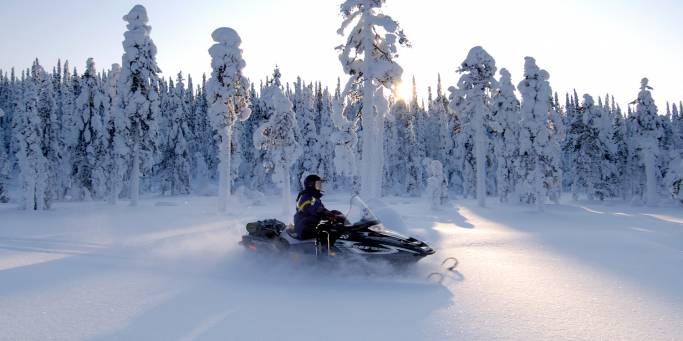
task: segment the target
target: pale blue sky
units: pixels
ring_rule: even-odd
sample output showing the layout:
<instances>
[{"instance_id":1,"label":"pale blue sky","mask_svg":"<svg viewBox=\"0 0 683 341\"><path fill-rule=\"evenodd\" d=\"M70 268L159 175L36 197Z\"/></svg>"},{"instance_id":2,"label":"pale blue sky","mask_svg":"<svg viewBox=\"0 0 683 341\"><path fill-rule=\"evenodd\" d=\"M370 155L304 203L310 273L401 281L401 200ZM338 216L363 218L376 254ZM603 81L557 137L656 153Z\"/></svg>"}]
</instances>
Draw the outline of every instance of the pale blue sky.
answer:
<instances>
[{"instance_id":1,"label":"pale blue sky","mask_svg":"<svg viewBox=\"0 0 683 341\"><path fill-rule=\"evenodd\" d=\"M479 1L431 0L388 0L385 12L399 21L413 43L413 48L403 50L398 60L405 70L404 81L415 75L421 94L426 95L426 86L435 85L437 73L441 72L446 88L457 80L455 70L472 46L481 45L496 59L499 68L506 67L511 71L515 84L521 79L524 55L536 57L539 66L550 71L552 87L563 97L565 91L576 88L578 92L603 96L607 92L613 93L619 103L624 104L636 98L641 77L650 78L659 107L664 110L666 100L675 101L683 100L681 81L683 77L683 2L671 0L629 1L601 1L501 0ZM210 34L217 27L228 26L237 30L242 38L247 77L256 81L263 79L278 63L287 82L299 75L306 81L319 80L332 88L342 72L334 47L344 41L335 33L341 21L338 11L339 0L239 0L180 1L176 0L113 1L57 0L0 0L0 68L27 67L36 56L50 69L58 58L67 59L81 71L87 57L94 57L99 70L121 60L124 25L121 17L136 3L142 3L148 10L153 39L158 47L158 62L167 77L181 71L190 72L197 82L203 72L209 72L210 62L207 50L212 44Z\"/></svg>"}]
</instances>

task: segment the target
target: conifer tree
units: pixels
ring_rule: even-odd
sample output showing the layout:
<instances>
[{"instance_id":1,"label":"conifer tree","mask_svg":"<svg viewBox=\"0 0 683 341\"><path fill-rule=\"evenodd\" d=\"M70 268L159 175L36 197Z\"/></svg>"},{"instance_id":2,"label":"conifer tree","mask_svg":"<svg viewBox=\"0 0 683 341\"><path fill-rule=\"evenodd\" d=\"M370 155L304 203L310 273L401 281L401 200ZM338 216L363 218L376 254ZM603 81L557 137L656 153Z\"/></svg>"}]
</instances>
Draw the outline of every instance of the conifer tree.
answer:
<instances>
[{"instance_id":1,"label":"conifer tree","mask_svg":"<svg viewBox=\"0 0 683 341\"><path fill-rule=\"evenodd\" d=\"M292 200L291 201L290 171L294 163L300 155L301 149L299 144L295 137L296 135L297 124L291 101L287 97L279 86L272 84L264 92L264 101L269 114L268 120L258 128L258 132L254 134L254 138L253 143L256 148L266 151L269 155L269 160L272 160L274 171L274 178L280 186L282 196L283 212L290 212Z\"/></svg>"},{"instance_id":2,"label":"conifer tree","mask_svg":"<svg viewBox=\"0 0 683 341\"><path fill-rule=\"evenodd\" d=\"M159 80L157 74L161 72L157 65L155 58L157 50L150 36L151 28L147 23L149 21L145 7L136 4L123 18L127 23L127 30L124 34L122 65L118 86L119 96L119 104L115 107L122 111L126 121L126 134L128 146L130 153L130 191L131 205L136 206L139 200L141 172L151 169L156 151L155 141L157 136L157 126L160 114L160 102L158 86Z\"/></svg>"},{"instance_id":3,"label":"conifer tree","mask_svg":"<svg viewBox=\"0 0 683 341\"><path fill-rule=\"evenodd\" d=\"M176 81L174 85L169 87L169 105L166 109L170 111L167 134L165 140L161 166L162 172L162 193L169 193L172 195L189 194L190 190L190 158L188 144L189 129L187 123L189 109L185 101L185 92L182 73L178 73Z\"/></svg>"},{"instance_id":4,"label":"conifer tree","mask_svg":"<svg viewBox=\"0 0 683 341\"><path fill-rule=\"evenodd\" d=\"M36 110L41 120L41 146L44 157L46 161L45 166L45 170L47 178L45 196L45 205L48 210L54 201L60 199L63 195L63 189L60 185L62 175L60 171L61 160L63 156L63 153L58 133L58 124L56 116L54 95L51 81L48 74L39 63L36 59L31 69L31 78L35 85L37 96Z\"/></svg>"},{"instance_id":5,"label":"conifer tree","mask_svg":"<svg viewBox=\"0 0 683 341\"><path fill-rule=\"evenodd\" d=\"M38 84L30 74L22 72L22 84L20 105L17 109L14 130L14 138L17 142L18 148L18 159L22 197L20 207L27 210L45 210L49 208L49 198L47 194L48 186L48 173L47 160L43 152L42 143L44 124L38 110ZM33 71L37 71L35 65Z\"/></svg>"},{"instance_id":6,"label":"conifer tree","mask_svg":"<svg viewBox=\"0 0 683 341\"><path fill-rule=\"evenodd\" d=\"M520 163L517 172L519 176L518 189L519 200L524 203L535 204L539 210L542 210L551 188L559 185L559 162L558 147L553 146L554 142L551 136L553 132L549 127L550 112L552 108L551 97L551 89L548 82L549 76L547 71L539 69L533 57L525 57L525 64L524 79L519 83L518 88L522 96L520 112Z\"/></svg>"},{"instance_id":7,"label":"conifer tree","mask_svg":"<svg viewBox=\"0 0 683 341\"><path fill-rule=\"evenodd\" d=\"M397 43L401 45L409 45L408 40L396 21L380 11L386 0L346 0L339 6L344 20L338 32L341 36L351 24L355 22L354 26L349 32L345 44L338 47L340 54L339 58L345 73L351 76L342 93L342 98L354 98L362 102L361 116L362 134L361 161L360 165L361 191L366 198L377 198L381 196L383 167L383 139L384 117L390 110L383 89L389 90L400 80L403 70L395 61L397 54ZM382 30L386 34L379 34Z\"/></svg>"},{"instance_id":8,"label":"conifer tree","mask_svg":"<svg viewBox=\"0 0 683 341\"><path fill-rule=\"evenodd\" d=\"M81 78L81 92L76 100L75 125L74 130L78 132L76 144L72 156L73 163L72 184L72 194L78 200L91 200L95 195L95 185L93 184L95 173L99 171L103 151L102 144L105 139L99 105L101 100L94 60L90 57L87 61L86 69Z\"/></svg>"},{"instance_id":9,"label":"conifer tree","mask_svg":"<svg viewBox=\"0 0 683 341\"><path fill-rule=\"evenodd\" d=\"M648 85L649 82L647 78L642 78L640 90L638 97L634 103L636 106L634 131L637 137L636 152L640 157L641 163L644 168L645 174L645 180L643 193L645 202L649 205L656 205L658 197L657 193L658 179L656 163L659 152L658 140L662 135L662 129L657 118L657 108L651 95L652 88Z\"/></svg>"},{"instance_id":10,"label":"conifer tree","mask_svg":"<svg viewBox=\"0 0 683 341\"><path fill-rule=\"evenodd\" d=\"M486 190L486 164L490 141L487 133L489 129L497 131L501 130L500 124L493 120L491 102L492 91L496 85L495 74L497 70L494 59L482 48L477 46L470 50L467 57L458 70L462 74L456 88L451 87L451 109L457 113L461 120L465 136L465 147L468 155L473 156L466 158L467 167L472 167L477 172L465 173L472 176L465 178L465 182L472 182L476 191L476 197L480 206L485 206Z\"/></svg>"},{"instance_id":11,"label":"conifer tree","mask_svg":"<svg viewBox=\"0 0 683 341\"><path fill-rule=\"evenodd\" d=\"M231 192L231 184L232 180L230 176L231 169L232 141L233 128L236 122L248 119L251 113L247 102L248 96L249 82L241 73L246 64L242 58L242 52L240 48L241 40L236 31L230 28L224 27L215 30L212 34L212 38L216 42L209 50L212 60L212 74L207 85L207 96L209 108L209 116L216 135L215 139L218 146L219 170L219 210L223 212L227 210L228 199Z\"/></svg>"},{"instance_id":12,"label":"conifer tree","mask_svg":"<svg viewBox=\"0 0 683 341\"><path fill-rule=\"evenodd\" d=\"M4 127L0 127L0 203L7 203L9 199L7 191L7 185L9 178L9 163L8 155L5 148ZM0 120L4 121L5 115L4 111L0 107Z\"/></svg>"},{"instance_id":13,"label":"conifer tree","mask_svg":"<svg viewBox=\"0 0 683 341\"><path fill-rule=\"evenodd\" d=\"M519 159L519 115L520 103L514 92L515 88L511 81L511 76L508 70L503 67L500 71L501 77L492 100L492 112L494 120L500 124L500 131L496 132L495 137L494 151L496 162L497 193L501 202L507 202L510 195L514 193L517 181L519 180L516 172Z\"/></svg>"}]
</instances>

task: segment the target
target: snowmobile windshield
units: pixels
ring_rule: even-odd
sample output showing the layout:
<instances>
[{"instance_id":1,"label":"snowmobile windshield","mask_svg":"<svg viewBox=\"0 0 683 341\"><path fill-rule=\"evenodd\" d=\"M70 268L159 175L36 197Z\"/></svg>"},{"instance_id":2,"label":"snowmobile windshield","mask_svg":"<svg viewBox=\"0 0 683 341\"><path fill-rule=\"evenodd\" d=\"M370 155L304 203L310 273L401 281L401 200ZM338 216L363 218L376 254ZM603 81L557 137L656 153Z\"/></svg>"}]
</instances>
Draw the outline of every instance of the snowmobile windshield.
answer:
<instances>
[{"instance_id":1,"label":"snowmobile windshield","mask_svg":"<svg viewBox=\"0 0 683 341\"><path fill-rule=\"evenodd\" d=\"M353 196L350 201L350 208L348 213L346 217L350 224L356 224L361 222L376 221L380 221L372 212L363 200L357 196Z\"/></svg>"}]
</instances>

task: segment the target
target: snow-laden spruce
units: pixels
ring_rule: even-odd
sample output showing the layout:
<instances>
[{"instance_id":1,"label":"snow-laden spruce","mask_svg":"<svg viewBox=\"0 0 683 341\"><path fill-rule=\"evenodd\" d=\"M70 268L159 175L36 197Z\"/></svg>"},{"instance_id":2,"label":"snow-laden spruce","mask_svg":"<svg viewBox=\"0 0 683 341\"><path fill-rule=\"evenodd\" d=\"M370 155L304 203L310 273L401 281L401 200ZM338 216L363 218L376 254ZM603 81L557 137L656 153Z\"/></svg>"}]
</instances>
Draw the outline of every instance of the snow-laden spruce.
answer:
<instances>
[{"instance_id":1,"label":"snow-laden spruce","mask_svg":"<svg viewBox=\"0 0 683 341\"><path fill-rule=\"evenodd\" d=\"M190 153L188 145L188 140L190 135L190 131L187 125L190 109L185 101L185 88L182 73L178 73L176 83L169 83L169 104L166 108L168 111L169 118L166 124L167 133L164 137L164 141L160 168L161 168L161 186L162 194L166 194L177 195L190 193Z\"/></svg>"},{"instance_id":2,"label":"snow-laden spruce","mask_svg":"<svg viewBox=\"0 0 683 341\"><path fill-rule=\"evenodd\" d=\"M355 152L357 148L358 137L356 131L357 121L348 119L344 116L343 111L341 92L339 82L332 102L332 119L337 130L332 134L331 139L334 144L334 157L333 161L335 173L338 177L344 177L352 180L358 176L357 161L357 157Z\"/></svg>"},{"instance_id":3,"label":"snow-laden spruce","mask_svg":"<svg viewBox=\"0 0 683 341\"><path fill-rule=\"evenodd\" d=\"M41 137L43 132L44 123L38 112L38 83L35 79L43 69L34 65L32 74L25 74L22 70L22 93L19 107L17 108L13 138L17 146L17 157L20 173L21 198L20 207L27 210L44 210L49 208L48 198L46 194L48 187L47 160L43 154Z\"/></svg>"},{"instance_id":4,"label":"snow-laden spruce","mask_svg":"<svg viewBox=\"0 0 683 341\"><path fill-rule=\"evenodd\" d=\"M499 71L501 76L492 99L492 112L494 121L500 123L500 129L494 133L494 151L496 167L496 185L497 193L501 202L507 202L509 197L514 193L516 184L519 179L516 173L519 156L519 115L520 103L515 94L515 88L511 81L511 75L507 69L503 68Z\"/></svg>"},{"instance_id":5,"label":"snow-laden spruce","mask_svg":"<svg viewBox=\"0 0 683 341\"><path fill-rule=\"evenodd\" d=\"M60 185L62 175L60 162L65 152L63 143L60 141L58 132L59 126L56 115L56 106L54 98L53 85L48 74L39 63L36 58L31 70L31 77L34 82L37 94L36 110L41 120L40 134L41 138L41 146L45 161L46 182L45 193L45 207L49 209L53 202L62 198L64 193L63 189Z\"/></svg>"},{"instance_id":6,"label":"snow-laden spruce","mask_svg":"<svg viewBox=\"0 0 683 341\"><path fill-rule=\"evenodd\" d=\"M320 150L321 158L318 165L318 169L317 173L324 179L330 179L333 185L336 185L334 174L335 173L333 160L334 156L335 144L331 137L337 130L333 121L333 100L328 88L322 88L322 84L318 82L316 93L316 106L317 110L316 117L318 117L318 133L320 137Z\"/></svg>"},{"instance_id":7,"label":"snow-laden spruce","mask_svg":"<svg viewBox=\"0 0 683 341\"><path fill-rule=\"evenodd\" d=\"M400 81L403 70L395 61L397 54L397 45L408 45L408 40L397 22L380 11L386 0L348 0L341 3L340 10L344 20L337 34L343 35L350 25L355 24L348 32L346 43L337 48L340 52L339 58L344 70L350 77L342 93L342 98L358 98L362 103L362 123L360 175L361 181L361 192L365 198L377 198L381 196L384 152L383 152L384 116L390 111L384 93L385 89L389 90Z\"/></svg>"},{"instance_id":8,"label":"snow-laden spruce","mask_svg":"<svg viewBox=\"0 0 683 341\"><path fill-rule=\"evenodd\" d=\"M86 69L81 78L81 93L76 99L76 108L74 120L75 125L74 130L78 132L76 144L72 154L73 168L71 194L73 198L80 200L90 200L95 197L102 197L106 191L105 182L105 169L102 164L104 160L104 143L106 139L106 132L103 123L102 111L104 103L104 98L102 94L93 59L89 58L86 64Z\"/></svg>"},{"instance_id":9,"label":"snow-laden spruce","mask_svg":"<svg viewBox=\"0 0 683 341\"><path fill-rule=\"evenodd\" d=\"M437 83L436 98L429 101L429 115L438 122L438 143L432 147L438 150L437 159L441 161L444 170L444 174L449 184L449 188L462 188L462 172L461 168L463 155L462 148L455 148L456 144L456 139L460 130L460 122L457 115L453 114L449 109L450 104L448 97L443 91L441 76L439 73ZM461 189L455 191L461 193Z\"/></svg>"},{"instance_id":10,"label":"snow-laden spruce","mask_svg":"<svg viewBox=\"0 0 683 341\"><path fill-rule=\"evenodd\" d=\"M9 199L7 191L7 185L9 178L9 160L8 155L5 149L4 127L0 127L0 203L7 203ZM0 108L0 121L4 121L5 115L4 109Z\"/></svg>"},{"instance_id":11,"label":"snow-laden spruce","mask_svg":"<svg viewBox=\"0 0 683 341\"><path fill-rule=\"evenodd\" d=\"M248 119L251 113L248 103L248 96L249 82L241 73L246 64L242 57L242 52L240 48L241 40L236 31L231 28L224 27L216 29L211 35L215 43L209 50L212 59L211 64L213 71L207 85L207 94L209 109L209 116L212 125L217 135L215 138L218 145L219 171L219 210L226 211L229 197L231 192L231 145L233 130L236 122Z\"/></svg>"},{"instance_id":12,"label":"snow-laden spruce","mask_svg":"<svg viewBox=\"0 0 683 341\"><path fill-rule=\"evenodd\" d=\"M657 108L651 95L652 88L648 85L649 82L647 78L642 78L640 91L635 102L636 106L635 119L635 132L638 139L636 150L645 173L645 179L644 188L642 192L644 201L649 205L656 205L658 201L657 187L658 177L656 167L657 157L659 153L658 139L662 136L662 129L657 119Z\"/></svg>"},{"instance_id":13,"label":"snow-laden spruce","mask_svg":"<svg viewBox=\"0 0 683 341\"><path fill-rule=\"evenodd\" d=\"M294 168L293 177L293 183L299 188L305 177L310 174L318 174L319 166L324 155L322 155L321 144L322 139L319 134L316 122L317 117L313 93L312 85L306 86L299 76L294 86L293 103L293 109L296 115L297 119L299 135L299 140L302 150L300 158Z\"/></svg>"},{"instance_id":14,"label":"snow-laden spruce","mask_svg":"<svg viewBox=\"0 0 683 341\"><path fill-rule=\"evenodd\" d=\"M136 5L122 19L127 22L127 30L124 34L122 64L118 87L119 99L115 109L121 110L126 121L126 138L130 155L129 165L130 169L130 191L131 205L137 205L140 191L140 179L145 171L151 169L154 160L153 156L156 148L154 143L157 137L157 126L160 115L160 100L158 90L158 75L161 71L157 65L155 58L157 50L150 36L151 26L147 25L148 19L146 9L140 5Z\"/></svg>"},{"instance_id":15,"label":"snow-laden spruce","mask_svg":"<svg viewBox=\"0 0 683 341\"><path fill-rule=\"evenodd\" d=\"M287 97L282 90L277 84L271 84L264 90L263 97L266 109L269 113L269 118L264 124L259 127L257 132L253 135L253 143L256 148L266 151L268 154L268 159L272 162L274 170L273 178L281 189L282 197L283 212L290 212L292 208L290 178L290 171L294 163L299 157L301 153L301 148L299 143L296 139L297 131L297 124L291 101Z\"/></svg>"},{"instance_id":16,"label":"snow-laden spruce","mask_svg":"<svg viewBox=\"0 0 683 341\"><path fill-rule=\"evenodd\" d=\"M534 57L525 57L524 79L519 83L518 88L522 96L520 112L520 163L516 171L520 178L517 187L520 202L536 205L538 209L542 210L552 188L560 186L559 177L559 146L554 145L555 141L551 136L554 132L551 128L549 122L550 117L552 92L548 81L550 73L537 67Z\"/></svg>"},{"instance_id":17,"label":"snow-laden spruce","mask_svg":"<svg viewBox=\"0 0 683 341\"><path fill-rule=\"evenodd\" d=\"M596 105L593 99L590 95L584 94L584 105L580 108L581 120L573 123L570 127L571 133L578 136L572 149L576 154L573 167L575 169L573 186L575 198L581 192L585 193L589 199L597 199L602 200L610 195L609 191L608 176L612 172L607 162L609 154L608 148L604 140L600 138L602 109L601 105Z\"/></svg>"},{"instance_id":18,"label":"snow-laden spruce","mask_svg":"<svg viewBox=\"0 0 683 341\"><path fill-rule=\"evenodd\" d=\"M104 163L107 170L107 186L108 190L107 199L110 204L116 204L123 186L123 180L126 170L128 151L126 140L126 132L127 122L120 107L121 103L121 98L119 92L119 80L121 72L121 65L114 63L108 73L107 82L105 88L106 96L108 104L108 110L106 111L104 123L105 123L107 132L106 150Z\"/></svg>"},{"instance_id":19,"label":"snow-laden spruce","mask_svg":"<svg viewBox=\"0 0 683 341\"><path fill-rule=\"evenodd\" d=\"M208 100L206 75L203 75L201 84L198 88L194 106L194 116L193 123L194 127L193 134L193 142L191 145L191 152L193 156L193 161L196 166L196 171L193 173L195 182L194 186L199 193L206 194L212 192L209 188L209 180L215 177L218 162L217 157L217 147L214 141L214 136L209 113L209 104Z\"/></svg>"},{"instance_id":20,"label":"snow-laden spruce","mask_svg":"<svg viewBox=\"0 0 683 341\"><path fill-rule=\"evenodd\" d=\"M448 187L446 179L443 172L443 167L440 161L436 160L425 159L424 163L427 170L427 187L426 191L432 210L438 210L443 209L447 203L448 199Z\"/></svg>"},{"instance_id":21,"label":"snow-laden spruce","mask_svg":"<svg viewBox=\"0 0 683 341\"><path fill-rule=\"evenodd\" d=\"M502 129L499 123L493 120L491 102L492 92L496 85L495 74L497 70L494 59L482 48L478 46L471 49L466 58L461 64L458 70L462 75L457 84L457 88L451 87L450 107L459 117L462 124L462 141L464 146L469 146L465 160L466 167L476 169L474 173L467 172L466 182L475 184L477 200L480 206L484 206L487 193L486 186L486 160L490 142L487 132L488 130L501 131Z\"/></svg>"}]
</instances>

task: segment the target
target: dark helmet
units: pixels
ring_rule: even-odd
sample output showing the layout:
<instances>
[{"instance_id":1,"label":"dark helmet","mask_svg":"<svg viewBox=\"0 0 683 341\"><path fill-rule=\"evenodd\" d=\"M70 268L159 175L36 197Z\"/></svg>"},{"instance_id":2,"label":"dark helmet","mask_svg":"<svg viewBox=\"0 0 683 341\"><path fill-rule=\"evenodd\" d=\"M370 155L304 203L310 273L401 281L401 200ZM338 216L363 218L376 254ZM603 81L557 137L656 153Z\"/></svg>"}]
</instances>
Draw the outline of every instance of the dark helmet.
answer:
<instances>
[{"instance_id":1,"label":"dark helmet","mask_svg":"<svg viewBox=\"0 0 683 341\"><path fill-rule=\"evenodd\" d=\"M304 188L307 189L311 189L315 188L315 183L318 181L324 181L318 175L312 174L313 175L308 175L304 180Z\"/></svg>"}]
</instances>

